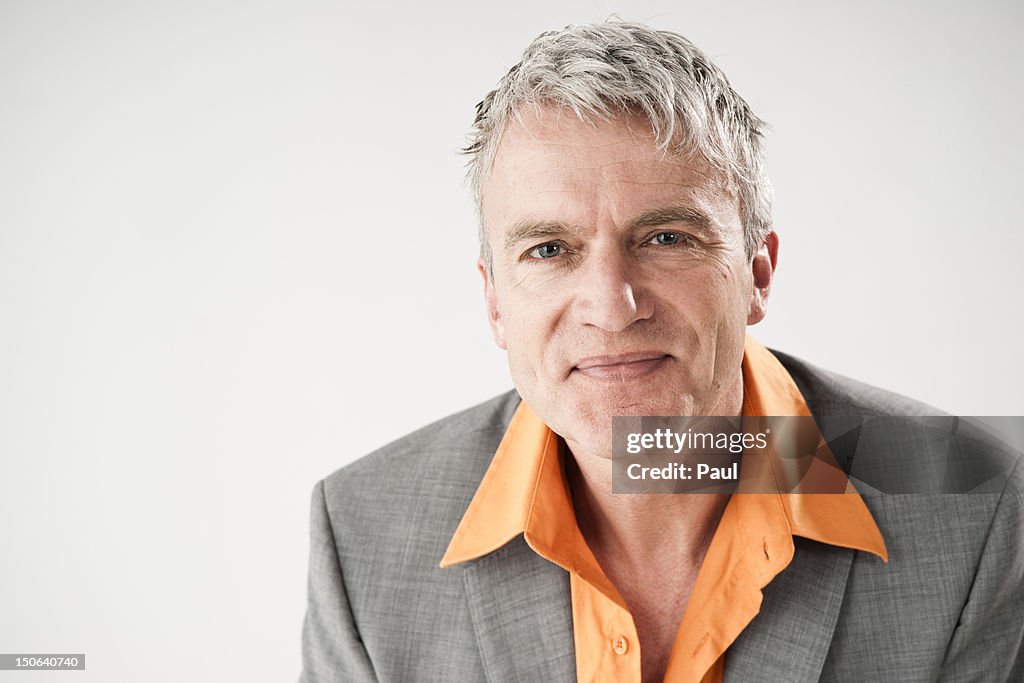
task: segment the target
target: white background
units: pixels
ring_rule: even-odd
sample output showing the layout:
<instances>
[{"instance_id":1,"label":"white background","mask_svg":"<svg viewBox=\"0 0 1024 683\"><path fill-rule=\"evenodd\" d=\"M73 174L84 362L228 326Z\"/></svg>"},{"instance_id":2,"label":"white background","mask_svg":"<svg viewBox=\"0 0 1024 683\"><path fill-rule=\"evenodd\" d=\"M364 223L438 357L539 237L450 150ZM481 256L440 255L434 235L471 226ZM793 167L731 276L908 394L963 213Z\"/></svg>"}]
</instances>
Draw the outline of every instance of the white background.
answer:
<instances>
[{"instance_id":1,"label":"white background","mask_svg":"<svg viewBox=\"0 0 1024 683\"><path fill-rule=\"evenodd\" d=\"M0 11L0 652L86 652L86 673L0 673L0 681L280 681L297 677L305 588L308 500L317 479L403 433L510 387L503 357L489 339L475 266L475 225L459 149L476 105L539 31L618 15L682 32L713 56L758 113L773 125L768 163L776 191L781 266L767 321L752 331L761 342L960 414L1024 414L1020 352L1024 241L1020 221L1024 13L1017 2L576 2L549 0L497 3L195 2L6 2Z\"/></svg>"}]
</instances>

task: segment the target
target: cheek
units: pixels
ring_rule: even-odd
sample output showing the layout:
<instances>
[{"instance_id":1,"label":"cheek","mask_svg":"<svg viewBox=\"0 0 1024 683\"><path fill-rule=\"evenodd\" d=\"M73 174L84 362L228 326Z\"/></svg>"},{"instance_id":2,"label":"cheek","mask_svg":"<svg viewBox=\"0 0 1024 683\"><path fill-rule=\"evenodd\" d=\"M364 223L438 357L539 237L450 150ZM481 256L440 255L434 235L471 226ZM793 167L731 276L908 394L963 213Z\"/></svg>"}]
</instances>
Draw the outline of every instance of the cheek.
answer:
<instances>
[{"instance_id":1,"label":"cheek","mask_svg":"<svg viewBox=\"0 0 1024 683\"><path fill-rule=\"evenodd\" d=\"M539 374L544 363L545 355L552 345L552 337L549 312L545 310L542 303L528 300L522 300L517 297L509 301L502 315L510 369L521 376Z\"/></svg>"},{"instance_id":2,"label":"cheek","mask_svg":"<svg viewBox=\"0 0 1024 683\"><path fill-rule=\"evenodd\" d=\"M737 283L734 273L717 269L711 272L704 272L698 276L681 278L677 281L676 288L678 306L687 320L701 331L706 333L720 328L723 324L732 322L736 317L735 313L739 307L740 298L737 291Z\"/></svg>"},{"instance_id":3,"label":"cheek","mask_svg":"<svg viewBox=\"0 0 1024 683\"><path fill-rule=\"evenodd\" d=\"M749 312L750 280L749 273L733 271L720 276L718 281L720 285L716 337L716 363L719 367L732 368L742 359L743 349Z\"/></svg>"},{"instance_id":4,"label":"cheek","mask_svg":"<svg viewBox=\"0 0 1024 683\"><path fill-rule=\"evenodd\" d=\"M708 287L722 312L723 317L731 319L737 311L742 310L745 318L746 308L749 302L751 274L741 264L735 264L730 268L724 267L716 272Z\"/></svg>"},{"instance_id":5,"label":"cheek","mask_svg":"<svg viewBox=\"0 0 1024 683\"><path fill-rule=\"evenodd\" d=\"M550 289L543 293L519 291L525 296L518 296L506 327L508 336L508 362L515 384L520 388L526 386L534 388L542 394L551 395L561 390L561 383L565 380L571 360L580 350L584 336L581 329L572 323L571 300Z\"/></svg>"},{"instance_id":6,"label":"cheek","mask_svg":"<svg viewBox=\"0 0 1024 683\"><path fill-rule=\"evenodd\" d=\"M673 326L682 334L683 338L677 340L690 348L689 354L692 361L712 374L724 363L732 363L735 349L741 350L745 333L749 302L742 290L743 278L739 273L722 268L677 279L673 291L675 301L672 307L678 318Z\"/></svg>"}]
</instances>

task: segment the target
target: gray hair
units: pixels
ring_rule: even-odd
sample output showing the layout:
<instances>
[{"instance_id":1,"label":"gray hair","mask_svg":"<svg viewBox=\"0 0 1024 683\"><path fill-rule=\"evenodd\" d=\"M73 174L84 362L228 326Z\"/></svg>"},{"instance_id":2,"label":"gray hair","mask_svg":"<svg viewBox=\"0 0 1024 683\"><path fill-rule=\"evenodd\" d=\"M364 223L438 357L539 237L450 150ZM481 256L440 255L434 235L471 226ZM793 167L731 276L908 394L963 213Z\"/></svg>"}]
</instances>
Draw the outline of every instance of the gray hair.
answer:
<instances>
[{"instance_id":1,"label":"gray hair","mask_svg":"<svg viewBox=\"0 0 1024 683\"><path fill-rule=\"evenodd\" d=\"M527 48L522 58L480 102L467 146L462 151L469 156L468 176L475 197L480 225L481 256L489 270L492 259L482 220L482 184L493 161L502 132L511 119L520 121L523 107L559 106L567 108L582 120L609 120L626 112L643 115L649 121L658 147L683 156L698 155L722 175L738 195L747 257L751 257L771 229L772 190L765 170L762 141L767 126L732 88L723 72L702 52L682 35L630 22L613 21L541 33Z\"/></svg>"}]
</instances>

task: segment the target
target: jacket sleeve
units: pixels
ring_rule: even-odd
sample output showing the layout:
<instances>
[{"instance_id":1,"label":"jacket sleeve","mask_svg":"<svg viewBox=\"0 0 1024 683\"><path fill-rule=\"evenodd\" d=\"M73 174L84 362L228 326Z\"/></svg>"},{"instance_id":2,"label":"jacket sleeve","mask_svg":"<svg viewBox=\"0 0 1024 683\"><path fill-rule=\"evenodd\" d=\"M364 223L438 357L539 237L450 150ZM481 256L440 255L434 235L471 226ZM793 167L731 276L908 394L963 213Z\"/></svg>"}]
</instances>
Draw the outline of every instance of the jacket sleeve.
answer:
<instances>
[{"instance_id":1,"label":"jacket sleeve","mask_svg":"<svg viewBox=\"0 0 1024 683\"><path fill-rule=\"evenodd\" d=\"M314 488L311 507L310 552L308 580L308 600L302 635L302 652L303 668L299 683L377 682L372 665L357 628L349 604L336 545L336 540L326 505L323 481Z\"/></svg>"},{"instance_id":2,"label":"jacket sleeve","mask_svg":"<svg viewBox=\"0 0 1024 683\"><path fill-rule=\"evenodd\" d=\"M1024 557L1024 464L1018 459L998 502L968 599L950 643L941 677L941 681L1024 681Z\"/></svg>"}]
</instances>

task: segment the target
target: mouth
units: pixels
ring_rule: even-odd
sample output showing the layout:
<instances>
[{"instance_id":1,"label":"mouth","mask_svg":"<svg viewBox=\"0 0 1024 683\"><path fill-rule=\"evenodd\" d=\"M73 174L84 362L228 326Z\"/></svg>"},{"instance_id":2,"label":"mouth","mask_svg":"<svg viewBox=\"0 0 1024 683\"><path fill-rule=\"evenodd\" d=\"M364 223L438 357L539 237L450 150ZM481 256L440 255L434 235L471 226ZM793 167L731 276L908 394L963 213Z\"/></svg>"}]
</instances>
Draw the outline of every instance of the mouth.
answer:
<instances>
[{"instance_id":1,"label":"mouth","mask_svg":"<svg viewBox=\"0 0 1024 683\"><path fill-rule=\"evenodd\" d=\"M671 357L661 352L638 352L625 354L594 356L582 359L573 367L571 373L577 373L591 379L606 381L625 381L641 377L660 369Z\"/></svg>"}]
</instances>

